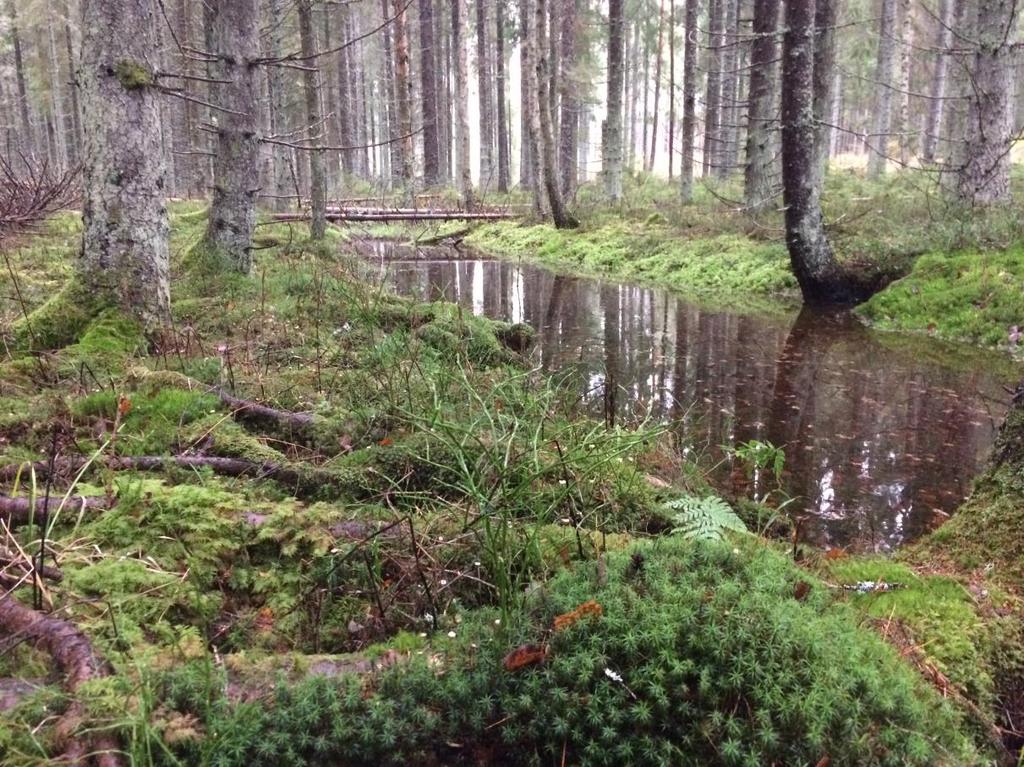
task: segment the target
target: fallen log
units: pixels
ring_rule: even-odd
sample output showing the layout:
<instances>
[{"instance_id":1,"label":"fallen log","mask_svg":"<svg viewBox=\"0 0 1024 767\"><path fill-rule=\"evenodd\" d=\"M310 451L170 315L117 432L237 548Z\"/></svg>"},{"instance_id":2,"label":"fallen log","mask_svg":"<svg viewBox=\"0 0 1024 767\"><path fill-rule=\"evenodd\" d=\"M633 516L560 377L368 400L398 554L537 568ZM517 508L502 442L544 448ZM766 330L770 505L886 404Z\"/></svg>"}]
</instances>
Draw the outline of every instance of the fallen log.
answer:
<instances>
[{"instance_id":1,"label":"fallen log","mask_svg":"<svg viewBox=\"0 0 1024 767\"><path fill-rule=\"evenodd\" d=\"M247 420L259 423L271 422L277 425L282 425L296 432L308 433L315 424L315 417L312 413L285 411L236 397L225 390L220 388L214 388L221 401L231 410L234 416L241 420Z\"/></svg>"},{"instance_id":2,"label":"fallen log","mask_svg":"<svg viewBox=\"0 0 1024 767\"><path fill-rule=\"evenodd\" d=\"M374 212L362 209L349 209L342 211L328 212L325 219L332 222L357 221L386 222L391 221L442 221L465 220L507 220L514 217L513 213L496 212L439 211L435 210L385 211ZM272 220L278 222L298 222L310 220L310 215L290 213L273 214Z\"/></svg>"},{"instance_id":3,"label":"fallen log","mask_svg":"<svg viewBox=\"0 0 1024 767\"><path fill-rule=\"evenodd\" d=\"M33 500L27 497L0 496L0 516L9 527L14 527L28 524L29 520L34 517L41 520L60 508L64 496L55 496L47 498L40 497ZM106 496L76 496L69 497L64 505L64 509L76 513L82 509L106 509L111 506L112 500ZM3 469L10 470L10 466Z\"/></svg>"},{"instance_id":4,"label":"fallen log","mask_svg":"<svg viewBox=\"0 0 1024 767\"><path fill-rule=\"evenodd\" d=\"M65 678L65 688L73 695L84 682L110 675L110 668L96 653L87 637L70 622L35 611L9 595L0 599L0 630L5 636L24 638L50 655ZM59 734L65 741L62 763L73 765L87 765L91 754L99 767L121 767L120 747L113 735L100 733L85 737L76 737L74 731L85 721L85 712L79 701L73 701L57 725Z\"/></svg>"}]
</instances>

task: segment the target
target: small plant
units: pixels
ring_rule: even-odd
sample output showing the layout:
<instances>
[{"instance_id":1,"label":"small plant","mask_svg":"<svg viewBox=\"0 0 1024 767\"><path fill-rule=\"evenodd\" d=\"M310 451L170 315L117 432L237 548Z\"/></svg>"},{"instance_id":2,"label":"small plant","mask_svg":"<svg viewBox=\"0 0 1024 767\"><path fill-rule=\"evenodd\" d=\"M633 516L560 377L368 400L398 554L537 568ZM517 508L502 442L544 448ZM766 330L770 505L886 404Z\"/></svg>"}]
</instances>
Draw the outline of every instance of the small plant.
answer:
<instances>
[{"instance_id":1,"label":"small plant","mask_svg":"<svg viewBox=\"0 0 1024 767\"><path fill-rule=\"evenodd\" d=\"M747 532L747 528L742 520L724 500L716 496L698 497L689 494L665 503L663 508L670 512L675 512L672 517L675 524L672 532L690 540L722 540L724 530Z\"/></svg>"}]
</instances>

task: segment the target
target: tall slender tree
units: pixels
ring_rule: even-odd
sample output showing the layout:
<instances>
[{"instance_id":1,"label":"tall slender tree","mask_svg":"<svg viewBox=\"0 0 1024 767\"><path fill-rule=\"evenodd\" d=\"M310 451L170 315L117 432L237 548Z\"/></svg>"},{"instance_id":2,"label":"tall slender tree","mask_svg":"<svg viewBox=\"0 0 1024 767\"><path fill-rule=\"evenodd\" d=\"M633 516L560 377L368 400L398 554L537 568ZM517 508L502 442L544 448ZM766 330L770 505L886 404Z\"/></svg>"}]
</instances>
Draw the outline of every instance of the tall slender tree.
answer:
<instances>
[{"instance_id":1,"label":"tall slender tree","mask_svg":"<svg viewBox=\"0 0 1024 767\"><path fill-rule=\"evenodd\" d=\"M475 0L476 10L476 45L479 128L479 151L480 165L479 186L485 190L492 187L495 164L495 137L493 108L494 102L494 81L492 75L487 31L488 27L487 0Z\"/></svg>"},{"instance_id":2,"label":"tall slender tree","mask_svg":"<svg viewBox=\"0 0 1024 767\"><path fill-rule=\"evenodd\" d=\"M410 72L410 60L407 21L407 0L392 0L392 24L394 36L394 85L397 110L398 131L392 140L396 140L399 147L400 177L406 188L413 181L414 151L412 129L412 82Z\"/></svg>"},{"instance_id":3,"label":"tall slender tree","mask_svg":"<svg viewBox=\"0 0 1024 767\"><path fill-rule=\"evenodd\" d=\"M508 193L511 181L510 154L510 144L506 87L505 30L505 0L495 0L496 82L497 97L496 104L498 173L497 171L497 190L501 193Z\"/></svg>"},{"instance_id":4,"label":"tall slender tree","mask_svg":"<svg viewBox=\"0 0 1024 767\"><path fill-rule=\"evenodd\" d=\"M625 31L623 0L609 0L608 6L609 12L607 68L607 113L602 132L602 167L604 178L605 195L612 201L618 201L622 195L623 137L623 55Z\"/></svg>"},{"instance_id":5,"label":"tall slender tree","mask_svg":"<svg viewBox=\"0 0 1024 767\"><path fill-rule=\"evenodd\" d=\"M310 234L312 239L317 240L324 238L326 230L326 184L323 155L320 149L322 132L321 117L321 96L320 71L315 65L308 65L303 73L303 86L305 106L304 116L308 138L307 148L309 155L310 179ZM303 58L312 64L317 53L317 43L313 25L312 12L313 0L297 0L300 43Z\"/></svg>"},{"instance_id":6,"label":"tall slender tree","mask_svg":"<svg viewBox=\"0 0 1024 767\"><path fill-rule=\"evenodd\" d=\"M560 56L562 60L562 74L559 82L561 93L558 146L559 175L563 199L570 199L576 188L578 168L579 119L581 107L579 93L579 74L577 68L577 48L579 19L578 8L578 0L552 0L552 7L559 2L561 6L561 25Z\"/></svg>"},{"instance_id":7,"label":"tall slender tree","mask_svg":"<svg viewBox=\"0 0 1024 767\"><path fill-rule=\"evenodd\" d=\"M259 0L233 0L233 2L216 4L210 15L213 68L217 81L212 94L223 111L218 115L213 192L205 237L200 246L213 261L209 266L217 266L248 274L252 267L252 237L256 221L256 202L259 189L259 146L258 113L259 89L256 69L252 61L259 51Z\"/></svg>"},{"instance_id":8,"label":"tall slender tree","mask_svg":"<svg viewBox=\"0 0 1024 767\"><path fill-rule=\"evenodd\" d=\"M957 0L941 0L936 33L935 47L937 51L935 66L931 80L930 98L924 131L922 151L922 160L932 164L936 159L939 137L941 133L949 65L949 50L952 43L954 8Z\"/></svg>"},{"instance_id":9,"label":"tall slender tree","mask_svg":"<svg viewBox=\"0 0 1024 767\"><path fill-rule=\"evenodd\" d=\"M897 0L882 0L881 11L879 19L879 38L874 78L876 85L876 98L874 108L870 143L874 150L868 157L868 177L877 178L885 173L889 153L888 146L892 120L893 82L896 48Z\"/></svg>"},{"instance_id":10,"label":"tall slender tree","mask_svg":"<svg viewBox=\"0 0 1024 767\"><path fill-rule=\"evenodd\" d=\"M684 203L691 202L693 193L693 174L695 154L694 149L697 118L696 112L698 33L699 0L685 0L685 17L684 21L685 39L683 74L683 116L681 130L681 141L682 147L680 171L680 196Z\"/></svg>"},{"instance_id":11,"label":"tall slender tree","mask_svg":"<svg viewBox=\"0 0 1024 767\"><path fill-rule=\"evenodd\" d=\"M422 118L424 181L429 186L439 183L440 175L438 128L437 85L434 66L436 53L434 49L434 37L433 0L419 0L420 82L420 91Z\"/></svg>"},{"instance_id":12,"label":"tall slender tree","mask_svg":"<svg viewBox=\"0 0 1024 767\"><path fill-rule=\"evenodd\" d=\"M536 53L537 117L540 150L543 156L542 161L543 180L555 227L561 229L578 227L579 222L568 210L564 201L558 172L552 123L550 94L549 49L547 37L548 19L548 0L536 0L534 36Z\"/></svg>"},{"instance_id":13,"label":"tall slender tree","mask_svg":"<svg viewBox=\"0 0 1024 767\"><path fill-rule=\"evenodd\" d=\"M771 129L775 103L777 63L778 55L777 34L780 0L754 0L753 17L753 39L751 47L750 81L748 107L746 157L744 180L744 203L747 208L756 212L764 209L770 205L775 194L774 168L775 168Z\"/></svg>"},{"instance_id":14,"label":"tall slender tree","mask_svg":"<svg viewBox=\"0 0 1024 767\"><path fill-rule=\"evenodd\" d=\"M725 3L730 0L709 0L708 48L706 68L705 124L703 148L703 174L708 175L721 165L722 139L721 135L722 111L722 52L724 44L724 35Z\"/></svg>"},{"instance_id":15,"label":"tall slender tree","mask_svg":"<svg viewBox=\"0 0 1024 767\"><path fill-rule=\"evenodd\" d=\"M653 170L656 154L658 126L659 122L662 67L664 35L665 27L664 9L665 1L660 0L658 19L658 36L655 57L654 92L650 151L647 157L645 170L649 173Z\"/></svg>"},{"instance_id":16,"label":"tall slender tree","mask_svg":"<svg viewBox=\"0 0 1024 767\"><path fill-rule=\"evenodd\" d=\"M468 68L465 37L465 27L464 0L450 0L451 11L452 45L454 62L456 119L455 124L455 140L456 180L459 193L467 210L473 209L475 202L470 163L470 127L468 113Z\"/></svg>"}]
</instances>

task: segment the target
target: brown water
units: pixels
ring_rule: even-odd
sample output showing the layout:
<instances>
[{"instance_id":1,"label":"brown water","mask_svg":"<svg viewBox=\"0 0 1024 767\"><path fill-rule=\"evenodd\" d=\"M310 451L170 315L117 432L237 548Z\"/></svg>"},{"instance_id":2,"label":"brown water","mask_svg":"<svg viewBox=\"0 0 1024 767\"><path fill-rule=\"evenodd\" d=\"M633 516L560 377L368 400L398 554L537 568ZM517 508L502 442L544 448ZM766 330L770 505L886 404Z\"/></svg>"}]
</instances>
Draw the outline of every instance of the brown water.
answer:
<instances>
[{"instance_id":1,"label":"brown water","mask_svg":"<svg viewBox=\"0 0 1024 767\"><path fill-rule=\"evenodd\" d=\"M751 477L723 448L755 439L785 447L784 491L797 499L790 509L804 516L803 537L819 544L885 550L910 541L938 525L965 497L1007 408L1008 367L1001 357L932 341L871 332L848 315L823 315L808 311L773 316L704 310L667 291L558 275L538 267L491 260L441 260L444 250L417 260L389 260L403 254L378 250L379 278L404 294L456 302L476 314L530 324L538 329L537 362L575 386L595 414L628 423L648 415L674 422L680 449L701 458L723 493L762 494L772 485L770 476Z\"/></svg>"}]
</instances>

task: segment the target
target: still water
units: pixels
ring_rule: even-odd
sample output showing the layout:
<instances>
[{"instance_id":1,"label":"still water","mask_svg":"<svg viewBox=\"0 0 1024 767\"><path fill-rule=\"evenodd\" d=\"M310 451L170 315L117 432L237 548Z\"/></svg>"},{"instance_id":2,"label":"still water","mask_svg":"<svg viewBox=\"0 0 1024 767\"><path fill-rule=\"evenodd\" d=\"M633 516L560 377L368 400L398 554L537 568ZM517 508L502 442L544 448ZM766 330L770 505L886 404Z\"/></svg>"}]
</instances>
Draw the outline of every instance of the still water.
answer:
<instances>
[{"instance_id":1,"label":"still water","mask_svg":"<svg viewBox=\"0 0 1024 767\"><path fill-rule=\"evenodd\" d=\"M897 547L936 527L961 502L991 445L1010 398L1003 387L1013 374L1001 357L932 341L871 332L849 316L812 313L748 314L702 309L667 291L560 275L535 266L492 260L437 258L457 253L442 250L407 260L384 244L368 254L381 279L401 294L457 302L477 315L530 324L538 330L536 362L574 386L596 415L628 423L649 415L674 422L680 449L702 458L722 492L747 495L764 492L769 478L753 479L724 449L751 440L766 440L785 448L784 492L797 499L789 508L803 516L802 537L819 544L881 551Z\"/></svg>"}]
</instances>

